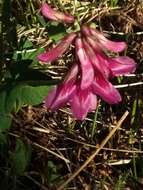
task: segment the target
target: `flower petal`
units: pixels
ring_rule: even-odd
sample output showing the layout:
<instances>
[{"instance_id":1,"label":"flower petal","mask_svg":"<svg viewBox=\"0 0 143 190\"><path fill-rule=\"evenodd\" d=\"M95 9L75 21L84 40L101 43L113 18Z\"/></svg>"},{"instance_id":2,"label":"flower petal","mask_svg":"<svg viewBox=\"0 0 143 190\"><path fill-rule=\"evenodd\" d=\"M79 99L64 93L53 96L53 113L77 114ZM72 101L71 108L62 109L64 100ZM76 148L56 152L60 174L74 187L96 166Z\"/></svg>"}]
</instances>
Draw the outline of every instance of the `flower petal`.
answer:
<instances>
[{"instance_id":1,"label":"flower petal","mask_svg":"<svg viewBox=\"0 0 143 190\"><path fill-rule=\"evenodd\" d=\"M125 42L115 42L108 39L103 35L105 34L103 34L97 30L89 27L87 26L83 26L82 28L82 32L87 36L89 36L96 40L98 40L99 45L103 48L107 49L114 52L120 52L124 50L127 46Z\"/></svg>"},{"instance_id":2,"label":"flower petal","mask_svg":"<svg viewBox=\"0 0 143 190\"><path fill-rule=\"evenodd\" d=\"M73 83L76 81L79 68L78 69L78 64L76 63L74 63L70 69L64 80L64 83L69 83L67 82L73 81Z\"/></svg>"},{"instance_id":3,"label":"flower petal","mask_svg":"<svg viewBox=\"0 0 143 190\"><path fill-rule=\"evenodd\" d=\"M77 77L78 70L78 66L77 64L73 64L72 68L70 70L66 76L63 82L59 86L55 86L49 93L46 99L45 103L46 107L51 108L53 110L55 110L62 106L67 102L68 102L70 97L75 90L76 87L75 84Z\"/></svg>"},{"instance_id":4,"label":"flower petal","mask_svg":"<svg viewBox=\"0 0 143 190\"><path fill-rule=\"evenodd\" d=\"M58 86L54 86L53 89L51 89L48 93L48 95L45 99L45 105L48 109L49 108L51 107L53 102L56 97L58 88Z\"/></svg>"},{"instance_id":5,"label":"flower petal","mask_svg":"<svg viewBox=\"0 0 143 190\"><path fill-rule=\"evenodd\" d=\"M96 110L97 106L97 96L95 94L91 93L90 96L90 105L89 112Z\"/></svg>"},{"instance_id":6,"label":"flower petal","mask_svg":"<svg viewBox=\"0 0 143 190\"><path fill-rule=\"evenodd\" d=\"M61 107L69 101L70 97L75 90L76 86L70 83L66 84L62 84L59 86L53 89L53 91L49 92L49 93L45 101L45 103L46 107L47 107L54 111L55 110L56 110Z\"/></svg>"},{"instance_id":7,"label":"flower petal","mask_svg":"<svg viewBox=\"0 0 143 190\"><path fill-rule=\"evenodd\" d=\"M91 102L90 91L87 89L81 90L79 86L77 86L77 88L75 92L73 94L71 100L71 109L74 116L79 120L84 120L90 108L92 108L93 104L91 107Z\"/></svg>"},{"instance_id":8,"label":"flower petal","mask_svg":"<svg viewBox=\"0 0 143 190\"><path fill-rule=\"evenodd\" d=\"M44 62L50 62L54 61L64 53L68 48L72 42L75 38L76 37L76 33L70 33L70 34L63 38L56 47L48 51L47 51L44 53L38 55L38 60Z\"/></svg>"},{"instance_id":9,"label":"flower petal","mask_svg":"<svg viewBox=\"0 0 143 190\"><path fill-rule=\"evenodd\" d=\"M87 53L94 67L95 71L97 71L97 70L102 73L102 74L108 78L111 72L108 65L110 64L108 62L105 55L100 51L99 51L98 47L96 48L94 48L92 42L91 44L89 40L88 42L88 38L87 40L84 40L84 46Z\"/></svg>"},{"instance_id":10,"label":"flower petal","mask_svg":"<svg viewBox=\"0 0 143 190\"><path fill-rule=\"evenodd\" d=\"M42 15L49 19L60 22L62 21L66 23L73 23L74 21L74 17L70 15L62 13L63 12L56 11L50 7L47 3L44 3L41 7L41 9Z\"/></svg>"},{"instance_id":11,"label":"flower petal","mask_svg":"<svg viewBox=\"0 0 143 190\"><path fill-rule=\"evenodd\" d=\"M76 47L76 51L79 61L80 59L82 73L81 84L81 89L84 89L90 86L91 85L94 78L94 70L90 60L84 48L83 43L81 39L82 38L77 38L75 42Z\"/></svg>"},{"instance_id":12,"label":"flower petal","mask_svg":"<svg viewBox=\"0 0 143 190\"><path fill-rule=\"evenodd\" d=\"M93 92L101 97L102 99L110 104L115 104L120 102L121 101L121 97L119 93L109 81L104 78L101 74L98 74L98 76L97 74L93 83Z\"/></svg>"},{"instance_id":13,"label":"flower petal","mask_svg":"<svg viewBox=\"0 0 143 190\"><path fill-rule=\"evenodd\" d=\"M134 60L133 59L126 56L122 56L114 58L109 58L108 60L110 69L111 69L114 76L117 76L127 74L132 73L134 72L136 68L136 64Z\"/></svg>"}]
</instances>

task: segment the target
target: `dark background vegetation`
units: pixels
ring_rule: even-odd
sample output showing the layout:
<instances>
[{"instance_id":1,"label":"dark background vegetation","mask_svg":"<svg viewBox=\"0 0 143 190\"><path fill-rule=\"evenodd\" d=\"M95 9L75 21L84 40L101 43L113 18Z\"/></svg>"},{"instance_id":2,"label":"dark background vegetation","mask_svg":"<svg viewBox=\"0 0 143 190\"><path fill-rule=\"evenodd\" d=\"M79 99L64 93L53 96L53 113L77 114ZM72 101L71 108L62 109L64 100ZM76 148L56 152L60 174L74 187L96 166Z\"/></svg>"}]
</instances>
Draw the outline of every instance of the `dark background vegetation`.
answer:
<instances>
[{"instance_id":1,"label":"dark background vegetation","mask_svg":"<svg viewBox=\"0 0 143 190\"><path fill-rule=\"evenodd\" d=\"M0 141L0 190L52 190L57 189L62 184L89 158L92 153L116 125L121 116L128 110L129 114L122 125L111 138L103 148L83 171L66 186L65 189L86 190L143 190L143 184L143 83L143 2L138 0L125 0L121 1L117 0L85 0L81 1L75 0L55 0L47 1L61 11L72 13L79 18L80 23L96 24L97 28L109 35L111 39L118 40L122 40L128 42L128 49L123 53L133 58L137 63L137 69L135 74L117 78L112 81L119 89L123 99L121 104L111 106L99 100L99 109L95 112L89 113L87 118L83 122L77 121L72 117L68 106L63 108L56 112L52 112L46 109L42 103L52 84L55 84L67 71L72 58L72 50L67 53L59 61L43 66L39 64L36 58L38 54L44 50L44 47L50 47L62 38L71 26L67 26L46 20L40 14L39 7L42 1L30 0L0 0L0 28L1 32L0 41Z\"/></svg>"}]
</instances>

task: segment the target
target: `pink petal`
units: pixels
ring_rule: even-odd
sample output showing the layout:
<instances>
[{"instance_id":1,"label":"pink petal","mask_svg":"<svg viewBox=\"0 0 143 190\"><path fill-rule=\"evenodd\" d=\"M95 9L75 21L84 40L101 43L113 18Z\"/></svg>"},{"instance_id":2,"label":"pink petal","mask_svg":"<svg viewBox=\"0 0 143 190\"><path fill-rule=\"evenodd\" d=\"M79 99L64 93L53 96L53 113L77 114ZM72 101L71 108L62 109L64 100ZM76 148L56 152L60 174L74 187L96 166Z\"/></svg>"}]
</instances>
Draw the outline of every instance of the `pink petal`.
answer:
<instances>
[{"instance_id":1,"label":"pink petal","mask_svg":"<svg viewBox=\"0 0 143 190\"><path fill-rule=\"evenodd\" d=\"M72 42L75 38L76 37L76 33L70 33L70 34L63 38L56 47L48 51L47 51L44 53L38 55L38 60L44 62L50 62L54 61L64 53L68 48Z\"/></svg>"},{"instance_id":2,"label":"pink petal","mask_svg":"<svg viewBox=\"0 0 143 190\"><path fill-rule=\"evenodd\" d=\"M70 97L73 93L75 90L76 86L70 83L66 84L62 84L56 88L52 89L54 90L50 92L49 93L45 101L45 103L46 107L47 107L54 111L55 110L56 110L61 107L69 101Z\"/></svg>"},{"instance_id":3,"label":"pink petal","mask_svg":"<svg viewBox=\"0 0 143 190\"><path fill-rule=\"evenodd\" d=\"M45 99L45 105L48 109L49 108L51 107L53 102L56 97L58 88L58 86L54 86L56 87L52 87L54 88L50 90L47 97Z\"/></svg>"},{"instance_id":4,"label":"pink petal","mask_svg":"<svg viewBox=\"0 0 143 190\"><path fill-rule=\"evenodd\" d=\"M70 70L66 76L63 82L63 83L58 86L54 87L49 93L45 103L46 107L51 108L53 110L55 110L62 106L67 102L68 102L71 95L74 92L75 88L75 84L77 77L78 70L78 66L77 64L73 64L72 68Z\"/></svg>"},{"instance_id":5,"label":"pink petal","mask_svg":"<svg viewBox=\"0 0 143 190\"><path fill-rule=\"evenodd\" d=\"M78 69L78 64L76 63L74 63L66 76L64 80L64 83L68 83L69 81L73 81L73 83L76 81L79 68Z\"/></svg>"},{"instance_id":6,"label":"pink petal","mask_svg":"<svg viewBox=\"0 0 143 190\"><path fill-rule=\"evenodd\" d=\"M108 65L108 62L106 56L101 55L103 54L97 53L96 56L100 64L101 69L104 76L108 78L112 76L112 74L111 70Z\"/></svg>"},{"instance_id":7,"label":"pink petal","mask_svg":"<svg viewBox=\"0 0 143 190\"><path fill-rule=\"evenodd\" d=\"M101 97L102 99L110 104L115 104L120 102L121 101L121 97L119 93L109 81L104 78L101 74L98 74L95 78L94 82L93 83L93 92Z\"/></svg>"},{"instance_id":8,"label":"pink petal","mask_svg":"<svg viewBox=\"0 0 143 190\"><path fill-rule=\"evenodd\" d=\"M89 112L91 112L95 110L96 110L97 106L97 96L95 94L91 93L90 96L90 105Z\"/></svg>"},{"instance_id":9,"label":"pink petal","mask_svg":"<svg viewBox=\"0 0 143 190\"><path fill-rule=\"evenodd\" d=\"M79 89L77 85L77 88L75 92L73 94L71 100L71 109L74 116L79 120L84 120L88 112L93 105L91 107L91 102L90 91L88 90L89 89L81 90L79 86Z\"/></svg>"},{"instance_id":10,"label":"pink petal","mask_svg":"<svg viewBox=\"0 0 143 190\"><path fill-rule=\"evenodd\" d=\"M127 46L125 42L114 42L110 40L108 40L105 38L104 40L100 41L103 46L104 47L109 50L115 52L120 52L126 49Z\"/></svg>"},{"instance_id":11,"label":"pink petal","mask_svg":"<svg viewBox=\"0 0 143 190\"><path fill-rule=\"evenodd\" d=\"M132 73L134 72L136 68L136 64L134 60L126 56L122 56L114 58L110 58L108 59L109 63L109 66L112 71L113 75L116 76L127 74Z\"/></svg>"},{"instance_id":12,"label":"pink petal","mask_svg":"<svg viewBox=\"0 0 143 190\"><path fill-rule=\"evenodd\" d=\"M82 72L81 85L81 89L84 89L90 86L91 85L94 78L94 70L92 66L91 62L88 56L87 55L83 45L83 43L81 39L82 38L77 38L75 42L76 49L76 53L78 57L79 61L80 60Z\"/></svg>"},{"instance_id":13,"label":"pink petal","mask_svg":"<svg viewBox=\"0 0 143 190\"><path fill-rule=\"evenodd\" d=\"M41 7L41 9L42 15L49 19L56 21L61 22L61 21L67 23L73 23L74 21L74 17L70 15L62 13L63 12L56 11L50 7L47 3L44 3Z\"/></svg>"},{"instance_id":14,"label":"pink petal","mask_svg":"<svg viewBox=\"0 0 143 190\"><path fill-rule=\"evenodd\" d=\"M54 10L46 3L44 3L43 5L42 3L41 10L42 15L49 19L53 20L57 20L56 16L54 15L56 15Z\"/></svg>"},{"instance_id":15,"label":"pink petal","mask_svg":"<svg viewBox=\"0 0 143 190\"><path fill-rule=\"evenodd\" d=\"M127 46L125 42L115 42L108 39L103 35L105 34L103 34L97 30L86 26L83 26L82 28L82 32L87 36L89 36L96 40L98 40L99 45L103 48L107 49L114 52L120 52L124 50Z\"/></svg>"},{"instance_id":16,"label":"pink petal","mask_svg":"<svg viewBox=\"0 0 143 190\"><path fill-rule=\"evenodd\" d=\"M92 43L89 42L91 41L84 40L84 46L87 53L94 67L95 71L97 71L97 70L107 77L108 78L111 72L108 65L109 65L105 55L100 51L98 51L98 48L94 48Z\"/></svg>"},{"instance_id":17,"label":"pink petal","mask_svg":"<svg viewBox=\"0 0 143 190\"><path fill-rule=\"evenodd\" d=\"M88 42L95 52L102 53L103 55L102 51L103 53L103 49L101 49L101 46L99 42L94 40L93 38L89 36L90 37L86 37L86 41Z\"/></svg>"}]
</instances>

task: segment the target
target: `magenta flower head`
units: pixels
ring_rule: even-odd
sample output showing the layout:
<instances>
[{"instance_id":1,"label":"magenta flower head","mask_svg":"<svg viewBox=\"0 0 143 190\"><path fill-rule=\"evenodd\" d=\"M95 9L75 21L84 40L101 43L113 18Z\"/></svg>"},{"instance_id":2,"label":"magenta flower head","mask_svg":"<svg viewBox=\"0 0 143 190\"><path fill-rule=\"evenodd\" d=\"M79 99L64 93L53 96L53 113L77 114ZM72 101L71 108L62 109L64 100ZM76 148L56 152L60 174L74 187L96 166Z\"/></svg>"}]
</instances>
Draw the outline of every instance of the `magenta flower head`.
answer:
<instances>
[{"instance_id":1,"label":"magenta flower head","mask_svg":"<svg viewBox=\"0 0 143 190\"><path fill-rule=\"evenodd\" d=\"M48 50L44 53L38 55L38 60L42 62L50 62L54 61L62 55L68 48L75 38L77 34L75 33L71 33L69 34L60 41L56 47L50 50Z\"/></svg>"},{"instance_id":2,"label":"magenta flower head","mask_svg":"<svg viewBox=\"0 0 143 190\"><path fill-rule=\"evenodd\" d=\"M55 86L49 93L46 99L45 100L45 104L47 108L49 108L54 111L65 105L67 103L71 105L71 110L73 114L78 120L82 120L86 117L87 113L92 111L96 109L97 105L97 96L94 94L92 92L90 87L83 89L81 89L80 81L79 76L79 68L78 64L74 64L73 66L67 75L65 79L59 86Z\"/></svg>"},{"instance_id":3,"label":"magenta flower head","mask_svg":"<svg viewBox=\"0 0 143 190\"><path fill-rule=\"evenodd\" d=\"M55 110L62 106L68 102L71 96L74 92L76 87L75 84L78 71L78 65L76 64L75 63L67 75L65 79L59 86L55 86L49 93L48 97L46 99L45 103L46 107L51 108L53 110Z\"/></svg>"},{"instance_id":4,"label":"magenta flower head","mask_svg":"<svg viewBox=\"0 0 143 190\"><path fill-rule=\"evenodd\" d=\"M45 4L42 4L41 8L41 12L43 16L51 20L57 21L60 22L69 23L73 23L74 21L74 17L71 15L66 14L58 11L56 11L50 7L47 3L43 3Z\"/></svg>"},{"instance_id":5,"label":"magenta flower head","mask_svg":"<svg viewBox=\"0 0 143 190\"><path fill-rule=\"evenodd\" d=\"M86 52L84 46L84 45L81 38L77 37L75 41L76 53L80 63L81 69L81 89L84 89L88 87L92 84L94 77L94 72L92 64L89 57Z\"/></svg>"},{"instance_id":6,"label":"magenta flower head","mask_svg":"<svg viewBox=\"0 0 143 190\"><path fill-rule=\"evenodd\" d=\"M103 34L97 30L87 26L83 26L82 28L82 32L87 36L88 36L92 39L98 43L98 45L102 50L105 49L115 52L120 52L124 50L127 46L125 42L115 42L107 39L104 35L105 34Z\"/></svg>"},{"instance_id":7,"label":"magenta flower head","mask_svg":"<svg viewBox=\"0 0 143 190\"><path fill-rule=\"evenodd\" d=\"M110 104L115 104L119 103L122 99L120 94L116 88L112 85L109 79L119 75L123 75L134 72L136 68L136 64L133 59L127 56L122 56L110 57L105 53L109 51L116 52L120 52L124 50L127 46L125 42L118 42L112 41L106 38L103 33L102 33L97 30L87 26L82 26L80 32L72 32L63 38L55 47L50 50L47 50L43 53L38 55L38 60L45 63L54 61L61 56L68 48L71 44L75 45L75 62L67 74L64 80L58 85L53 88L49 93L45 100L45 106L50 109L54 111L67 104L71 107L71 111L75 118L79 120L84 120L88 113L97 109L97 97L101 97L104 101ZM41 11L44 16L50 19L67 23L71 23L75 20L72 16L53 10L48 4L42 4Z\"/></svg>"},{"instance_id":8,"label":"magenta flower head","mask_svg":"<svg viewBox=\"0 0 143 190\"><path fill-rule=\"evenodd\" d=\"M92 61L94 68L101 72L104 75L108 78L116 76L123 75L134 72L136 68L136 64L134 60L131 58L127 56L120 56L112 58L107 56L104 51L105 49L109 51L118 52L123 51L127 46L125 42L116 42L109 40L101 33L98 30L85 26L82 27L82 32L85 38L84 42L85 46L85 48L89 57L92 57Z\"/></svg>"}]
</instances>

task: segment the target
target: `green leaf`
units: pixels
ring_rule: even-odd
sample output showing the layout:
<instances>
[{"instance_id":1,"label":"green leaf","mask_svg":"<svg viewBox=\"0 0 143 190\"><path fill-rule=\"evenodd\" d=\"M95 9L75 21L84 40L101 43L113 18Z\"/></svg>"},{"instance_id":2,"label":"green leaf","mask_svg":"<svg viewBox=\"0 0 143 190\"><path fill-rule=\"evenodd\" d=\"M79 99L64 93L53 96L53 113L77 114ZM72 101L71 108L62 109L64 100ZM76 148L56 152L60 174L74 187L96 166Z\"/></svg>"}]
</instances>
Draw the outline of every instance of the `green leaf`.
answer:
<instances>
[{"instance_id":1,"label":"green leaf","mask_svg":"<svg viewBox=\"0 0 143 190\"><path fill-rule=\"evenodd\" d=\"M22 175L24 172L30 161L31 157L31 146L27 144L26 144L22 141L19 139L17 139L16 143L16 147L14 152L11 152L10 156L12 164L12 173L15 175Z\"/></svg>"},{"instance_id":2,"label":"green leaf","mask_svg":"<svg viewBox=\"0 0 143 190\"><path fill-rule=\"evenodd\" d=\"M7 93L6 90L2 89L0 92L0 114L5 114L6 113L5 106L6 97Z\"/></svg>"},{"instance_id":3,"label":"green leaf","mask_svg":"<svg viewBox=\"0 0 143 190\"><path fill-rule=\"evenodd\" d=\"M36 58L37 60L37 55L44 51L44 48L40 48L38 49L33 49L25 50L27 49L20 51L15 51L13 55L13 60L15 61L20 60L23 61L21 60L25 60L29 59L27 60L34 59Z\"/></svg>"},{"instance_id":4,"label":"green leaf","mask_svg":"<svg viewBox=\"0 0 143 190\"><path fill-rule=\"evenodd\" d=\"M49 88L49 86L40 86L36 87L28 86L24 85L26 86L22 86L20 87L21 95L21 100L24 102L22 103L34 105L40 104L43 100L43 98L47 95Z\"/></svg>"},{"instance_id":5,"label":"green leaf","mask_svg":"<svg viewBox=\"0 0 143 190\"><path fill-rule=\"evenodd\" d=\"M40 22L43 27L46 27L47 21L46 23L44 18L42 18L44 17L38 14L37 17L38 21Z\"/></svg>"},{"instance_id":6,"label":"green leaf","mask_svg":"<svg viewBox=\"0 0 143 190\"><path fill-rule=\"evenodd\" d=\"M7 133L0 133L0 152L3 157L5 157L5 154L7 158L8 145L7 138Z\"/></svg>"},{"instance_id":7,"label":"green leaf","mask_svg":"<svg viewBox=\"0 0 143 190\"><path fill-rule=\"evenodd\" d=\"M4 89L0 91L0 133L2 132L6 132L10 127L11 123L11 119L9 111L7 113L6 108L5 106L7 93L6 90L5 91Z\"/></svg>"},{"instance_id":8,"label":"green leaf","mask_svg":"<svg viewBox=\"0 0 143 190\"><path fill-rule=\"evenodd\" d=\"M47 26L48 33L49 39L54 40L56 42L57 42L63 38L66 34L66 30L64 25L62 23L52 22L48 25L50 26Z\"/></svg>"},{"instance_id":9,"label":"green leaf","mask_svg":"<svg viewBox=\"0 0 143 190\"><path fill-rule=\"evenodd\" d=\"M40 104L47 95L50 88L49 86L33 86L21 84L22 85L18 85L14 86L12 90L10 91L8 97L7 95L6 108L8 110L13 110L18 111L21 106L25 104L32 105L36 105Z\"/></svg>"},{"instance_id":10,"label":"green leaf","mask_svg":"<svg viewBox=\"0 0 143 190\"><path fill-rule=\"evenodd\" d=\"M2 115L1 113L0 118L0 133L3 132L4 132L8 131L11 125L11 119L10 115Z\"/></svg>"},{"instance_id":11,"label":"green leaf","mask_svg":"<svg viewBox=\"0 0 143 190\"><path fill-rule=\"evenodd\" d=\"M22 38L20 42L20 47L21 45L22 49L31 49L33 47L33 43L28 39L26 38Z\"/></svg>"},{"instance_id":12,"label":"green leaf","mask_svg":"<svg viewBox=\"0 0 143 190\"><path fill-rule=\"evenodd\" d=\"M48 161L47 166L46 168L45 166L45 174L47 178L47 181L49 185L55 184L60 181L62 180L62 176L60 176L59 172L58 174L58 169L61 167L56 166L52 161Z\"/></svg>"}]
</instances>

